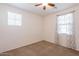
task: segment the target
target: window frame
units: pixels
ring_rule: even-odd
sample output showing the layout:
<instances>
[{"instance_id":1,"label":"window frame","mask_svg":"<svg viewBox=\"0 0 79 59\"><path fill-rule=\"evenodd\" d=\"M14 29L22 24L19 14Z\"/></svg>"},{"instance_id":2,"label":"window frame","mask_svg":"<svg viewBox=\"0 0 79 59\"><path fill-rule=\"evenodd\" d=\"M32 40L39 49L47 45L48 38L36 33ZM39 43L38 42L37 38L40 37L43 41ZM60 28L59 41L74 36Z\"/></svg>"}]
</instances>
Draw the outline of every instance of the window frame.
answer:
<instances>
[{"instance_id":1,"label":"window frame","mask_svg":"<svg viewBox=\"0 0 79 59\"><path fill-rule=\"evenodd\" d=\"M22 14L8 11L8 26L21 26L22 25ZM13 21L13 24L9 22ZM12 15L14 15L12 16ZM12 17L14 17L12 18ZM18 18L18 17L20 17ZM17 22L17 21L19 21ZM18 22L20 22L18 23ZM11 14L11 15L10 15Z\"/></svg>"},{"instance_id":2,"label":"window frame","mask_svg":"<svg viewBox=\"0 0 79 59\"><path fill-rule=\"evenodd\" d=\"M58 24L58 17L61 16L62 16L72 13L72 16L73 20L72 18L73 24L72 22L72 29L74 26L74 13L72 12L68 13L59 15L57 15L56 20L57 18L56 25L57 26L56 29L57 34L64 34L68 35L72 35L72 33L67 34L69 33L67 33L68 31L63 33L61 32L59 33L58 30L59 25ZM70 25L68 24L59 24L62 25L68 26L66 25L70 26L71 24ZM72 31L73 33L73 28ZM66 28L66 30L67 30L67 29Z\"/></svg>"}]
</instances>

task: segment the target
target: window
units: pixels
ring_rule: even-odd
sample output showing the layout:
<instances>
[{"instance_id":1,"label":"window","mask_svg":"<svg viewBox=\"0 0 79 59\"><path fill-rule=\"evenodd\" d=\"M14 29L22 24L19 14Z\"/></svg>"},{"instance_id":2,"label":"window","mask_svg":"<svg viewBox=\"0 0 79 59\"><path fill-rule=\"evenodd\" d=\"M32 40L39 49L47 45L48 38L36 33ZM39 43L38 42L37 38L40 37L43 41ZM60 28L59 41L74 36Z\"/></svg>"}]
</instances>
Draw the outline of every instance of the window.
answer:
<instances>
[{"instance_id":1,"label":"window","mask_svg":"<svg viewBox=\"0 0 79 59\"><path fill-rule=\"evenodd\" d=\"M22 15L20 14L15 13L11 12L8 12L8 25L17 26L21 26L22 24Z\"/></svg>"},{"instance_id":2,"label":"window","mask_svg":"<svg viewBox=\"0 0 79 59\"><path fill-rule=\"evenodd\" d=\"M73 13L71 13L67 14L58 16L57 21L57 30L59 34L68 34L68 35L72 34L73 21Z\"/></svg>"}]
</instances>

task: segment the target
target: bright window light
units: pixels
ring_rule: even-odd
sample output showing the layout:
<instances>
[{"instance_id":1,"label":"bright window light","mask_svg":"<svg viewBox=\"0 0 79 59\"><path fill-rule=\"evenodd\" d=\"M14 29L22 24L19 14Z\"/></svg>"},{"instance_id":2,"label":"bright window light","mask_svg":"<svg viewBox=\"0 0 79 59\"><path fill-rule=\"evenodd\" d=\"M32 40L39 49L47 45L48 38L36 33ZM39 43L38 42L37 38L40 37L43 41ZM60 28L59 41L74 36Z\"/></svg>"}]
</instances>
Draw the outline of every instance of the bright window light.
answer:
<instances>
[{"instance_id":1,"label":"bright window light","mask_svg":"<svg viewBox=\"0 0 79 59\"><path fill-rule=\"evenodd\" d=\"M22 15L17 13L9 12L8 13L8 25L15 26L21 26L22 24Z\"/></svg>"},{"instance_id":2,"label":"bright window light","mask_svg":"<svg viewBox=\"0 0 79 59\"><path fill-rule=\"evenodd\" d=\"M68 35L72 34L73 30L72 28L73 26L73 13L71 13L67 14L58 16L57 21L57 30L59 34L68 34Z\"/></svg>"}]
</instances>

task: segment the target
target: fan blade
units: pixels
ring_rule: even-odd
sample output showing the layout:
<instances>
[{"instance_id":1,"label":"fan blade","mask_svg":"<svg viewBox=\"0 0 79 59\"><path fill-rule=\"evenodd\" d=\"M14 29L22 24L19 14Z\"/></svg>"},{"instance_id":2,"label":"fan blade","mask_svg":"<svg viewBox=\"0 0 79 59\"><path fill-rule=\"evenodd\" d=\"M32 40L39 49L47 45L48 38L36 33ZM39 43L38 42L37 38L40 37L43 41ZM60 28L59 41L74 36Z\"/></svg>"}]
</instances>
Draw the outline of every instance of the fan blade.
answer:
<instances>
[{"instance_id":1,"label":"fan blade","mask_svg":"<svg viewBox=\"0 0 79 59\"><path fill-rule=\"evenodd\" d=\"M54 7L55 5L56 4L48 3L49 6Z\"/></svg>"},{"instance_id":2,"label":"fan blade","mask_svg":"<svg viewBox=\"0 0 79 59\"><path fill-rule=\"evenodd\" d=\"M39 6L43 4L41 2L40 4L36 4L35 6Z\"/></svg>"},{"instance_id":3,"label":"fan blade","mask_svg":"<svg viewBox=\"0 0 79 59\"><path fill-rule=\"evenodd\" d=\"M43 6L43 10L46 10L46 6Z\"/></svg>"}]
</instances>

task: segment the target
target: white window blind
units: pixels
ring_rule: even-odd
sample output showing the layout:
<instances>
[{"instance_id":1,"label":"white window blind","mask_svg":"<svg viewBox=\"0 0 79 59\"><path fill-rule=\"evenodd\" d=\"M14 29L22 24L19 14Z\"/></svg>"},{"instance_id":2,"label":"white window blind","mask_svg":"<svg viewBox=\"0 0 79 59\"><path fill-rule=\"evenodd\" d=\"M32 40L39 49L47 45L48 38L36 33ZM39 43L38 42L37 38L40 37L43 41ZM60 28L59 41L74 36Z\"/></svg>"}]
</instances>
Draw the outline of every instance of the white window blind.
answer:
<instances>
[{"instance_id":1,"label":"white window blind","mask_svg":"<svg viewBox=\"0 0 79 59\"><path fill-rule=\"evenodd\" d=\"M21 26L22 24L22 15L17 13L9 12L8 13L8 25L17 26Z\"/></svg>"},{"instance_id":2,"label":"white window blind","mask_svg":"<svg viewBox=\"0 0 79 59\"><path fill-rule=\"evenodd\" d=\"M73 31L72 29L73 27L73 13L71 13L67 14L58 16L57 21L57 32L60 34L66 34L71 35Z\"/></svg>"}]
</instances>

